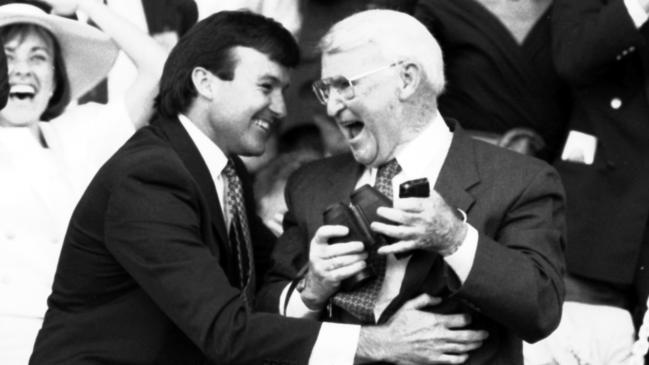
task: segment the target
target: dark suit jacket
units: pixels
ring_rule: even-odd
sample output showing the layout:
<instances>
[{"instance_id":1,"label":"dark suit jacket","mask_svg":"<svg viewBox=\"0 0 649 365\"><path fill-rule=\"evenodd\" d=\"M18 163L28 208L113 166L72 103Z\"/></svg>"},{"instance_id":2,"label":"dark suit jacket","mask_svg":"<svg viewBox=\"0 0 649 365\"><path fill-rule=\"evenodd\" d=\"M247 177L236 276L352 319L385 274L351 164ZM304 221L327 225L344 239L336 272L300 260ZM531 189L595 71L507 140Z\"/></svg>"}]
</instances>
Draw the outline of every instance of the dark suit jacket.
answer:
<instances>
[{"instance_id":1,"label":"dark suit jacket","mask_svg":"<svg viewBox=\"0 0 649 365\"><path fill-rule=\"evenodd\" d=\"M510 32L497 17L476 0L418 0L415 15L429 29L441 46L444 55L447 84L444 92L439 99L439 109L445 117L458 120L464 128L490 132L503 133L512 128L521 127L531 128L541 135L547 144L547 149L542 152L542 157L550 162L562 143L568 118L569 96L567 85L561 81L553 67L549 10L534 24L522 44L518 44Z\"/></svg>"},{"instance_id":2,"label":"dark suit jacket","mask_svg":"<svg viewBox=\"0 0 649 365\"><path fill-rule=\"evenodd\" d=\"M30 364L205 364L306 364L319 330L318 322L282 318L276 315L250 313L244 305L237 288L236 261L231 255L221 211L213 182L204 161L179 121L158 119L153 125L140 130L103 166L89 186L73 214L64 243L43 326L37 338ZM274 240L253 213L252 200L246 202L259 274L264 272ZM238 172L243 173L242 165L238 161ZM244 180L245 191L249 192L249 184Z\"/></svg>"},{"instance_id":3,"label":"dark suit jacket","mask_svg":"<svg viewBox=\"0 0 649 365\"><path fill-rule=\"evenodd\" d=\"M575 100L569 128L597 136L598 142L594 163L590 165L561 161L555 163L565 185L568 202L568 245L566 250L567 268L570 273L618 285L631 285L635 280L637 287L644 287L644 299L649 288L647 270L639 271L638 259L643 240L645 246L649 244L645 231L649 220L649 74L649 23L637 30L621 0L555 0L553 18L554 54L558 72L570 82ZM649 257L645 257L645 265L649 262ZM644 279L639 281L638 275L643 275Z\"/></svg>"},{"instance_id":4,"label":"dark suit jacket","mask_svg":"<svg viewBox=\"0 0 649 365\"><path fill-rule=\"evenodd\" d=\"M437 253L418 251L411 256L400 292L378 321L384 322L409 299L423 292L444 297L443 303L431 310L443 313L470 312L473 319L473 327L489 330L490 335L482 347L471 354L468 364L522 364L521 339L532 341L545 337L559 324L564 290L561 277L563 272L564 202L563 189L555 170L543 162L474 140L457 128L448 154L435 187L448 203L465 211L468 216L468 222L480 232L474 265L465 283L461 285L453 272ZM308 244L317 228L322 225L322 212L329 204L348 199L363 169L349 154L314 163L298 170L290 179L286 191L289 210L285 219L285 232L279 239L274 252L276 264L266 279L268 284L260 294L260 304L267 304L266 309L272 310L281 290L308 260Z\"/></svg>"}]
</instances>

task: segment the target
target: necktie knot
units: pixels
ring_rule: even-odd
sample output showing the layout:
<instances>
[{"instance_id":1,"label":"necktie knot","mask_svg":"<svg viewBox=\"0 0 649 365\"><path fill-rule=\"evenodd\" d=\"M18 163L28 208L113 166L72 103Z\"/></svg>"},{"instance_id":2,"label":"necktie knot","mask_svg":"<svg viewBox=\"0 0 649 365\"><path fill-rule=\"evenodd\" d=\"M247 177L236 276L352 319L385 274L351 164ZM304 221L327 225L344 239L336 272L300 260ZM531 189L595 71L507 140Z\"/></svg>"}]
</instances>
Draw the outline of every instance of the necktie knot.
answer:
<instances>
[{"instance_id":1,"label":"necktie knot","mask_svg":"<svg viewBox=\"0 0 649 365\"><path fill-rule=\"evenodd\" d=\"M229 185L232 181L237 180L238 180L238 177L234 168L232 161L228 160L228 161L224 169L223 168L223 173Z\"/></svg>"}]
</instances>

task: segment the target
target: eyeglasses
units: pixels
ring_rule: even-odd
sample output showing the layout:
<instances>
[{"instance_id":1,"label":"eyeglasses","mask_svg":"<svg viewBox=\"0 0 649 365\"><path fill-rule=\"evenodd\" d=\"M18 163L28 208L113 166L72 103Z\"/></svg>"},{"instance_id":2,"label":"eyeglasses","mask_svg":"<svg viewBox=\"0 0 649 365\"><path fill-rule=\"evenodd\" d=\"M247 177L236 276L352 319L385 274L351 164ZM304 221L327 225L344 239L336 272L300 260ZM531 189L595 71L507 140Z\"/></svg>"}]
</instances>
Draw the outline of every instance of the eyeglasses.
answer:
<instances>
[{"instance_id":1,"label":"eyeglasses","mask_svg":"<svg viewBox=\"0 0 649 365\"><path fill-rule=\"evenodd\" d=\"M328 102L332 88L345 99L348 100L355 98L354 84L355 86L359 80L373 74L390 68L398 65L402 63L402 61L397 61L385 66L363 73L352 78L348 78L344 76L338 76L326 78L313 82L312 88L318 100L321 104L326 105Z\"/></svg>"}]
</instances>

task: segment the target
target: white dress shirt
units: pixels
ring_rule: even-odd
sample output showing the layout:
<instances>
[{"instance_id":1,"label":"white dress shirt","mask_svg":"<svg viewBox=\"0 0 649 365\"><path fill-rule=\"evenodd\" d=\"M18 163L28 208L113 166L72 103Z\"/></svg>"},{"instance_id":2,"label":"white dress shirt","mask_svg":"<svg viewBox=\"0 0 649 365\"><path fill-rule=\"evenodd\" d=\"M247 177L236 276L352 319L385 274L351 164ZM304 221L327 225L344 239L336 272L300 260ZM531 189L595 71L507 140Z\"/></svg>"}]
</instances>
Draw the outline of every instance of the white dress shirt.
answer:
<instances>
[{"instance_id":1,"label":"white dress shirt","mask_svg":"<svg viewBox=\"0 0 649 365\"><path fill-rule=\"evenodd\" d=\"M224 152L210 139L185 115L179 114L178 119L191 138L197 148L207 167L214 184L225 221L225 226L229 227L230 218L225 205L225 199L227 186L223 171L227 164L228 159Z\"/></svg>"},{"instance_id":2,"label":"white dress shirt","mask_svg":"<svg viewBox=\"0 0 649 365\"><path fill-rule=\"evenodd\" d=\"M395 158L403 170L393 178L393 202L398 200L398 186L403 182L424 177L428 179L432 188L436 182L449 150L453 136L438 111L432 122L413 140L403 145L399 146L395 152ZM393 255L388 255L384 280L374 310L375 318L379 318L381 314L399 292L405 273L410 258L398 259ZM467 223L467 234L463 242L456 252L443 258L455 272L462 283L466 281L472 266L477 248L478 231ZM283 306L280 304L280 312L288 317L315 318L319 317L319 311L311 311L302 301L299 294L290 296L285 314ZM356 188L366 184L374 185L378 168L367 167L356 184ZM337 352L341 352L340 341L341 336L345 336L345 332L338 332L335 337L324 338L321 332L316 343L331 341L338 344ZM284 303L288 290L288 285L281 294L280 303ZM335 363L353 364L353 357ZM328 362L315 362L312 356L310 364L324 364ZM357 340L348 343L357 345ZM347 348L344 353L350 353Z\"/></svg>"},{"instance_id":3,"label":"white dress shirt","mask_svg":"<svg viewBox=\"0 0 649 365\"><path fill-rule=\"evenodd\" d=\"M52 283L64 237L72 212L91 179L106 160L133 134L134 130L123 103L104 104L89 103L79 106L68 107L62 115L48 122L38 123L46 148L27 127L0 127L0 340L0 364L26 364L33 349L34 342L47 308L47 298L52 290Z\"/></svg>"},{"instance_id":4,"label":"white dress shirt","mask_svg":"<svg viewBox=\"0 0 649 365\"><path fill-rule=\"evenodd\" d=\"M646 22L649 17L649 15L640 4L638 0L624 0L624 4L636 27L639 28Z\"/></svg>"}]
</instances>

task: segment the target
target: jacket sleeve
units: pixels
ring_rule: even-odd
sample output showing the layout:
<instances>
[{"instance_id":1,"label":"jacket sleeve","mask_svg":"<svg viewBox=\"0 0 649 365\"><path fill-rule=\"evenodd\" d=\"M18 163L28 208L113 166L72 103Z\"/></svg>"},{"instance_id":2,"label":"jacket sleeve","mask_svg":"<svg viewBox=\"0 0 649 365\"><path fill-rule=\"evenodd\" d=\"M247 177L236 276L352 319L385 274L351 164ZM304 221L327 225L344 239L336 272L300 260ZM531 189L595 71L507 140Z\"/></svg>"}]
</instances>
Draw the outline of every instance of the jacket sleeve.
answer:
<instances>
[{"instance_id":1,"label":"jacket sleeve","mask_svg":"<svg viewBox=\"0 0 649 365\"><path fill-rule=\"evenodd\" d=\"M467 279L455 294L464 300L472 303L477 311L509 328L519 336L529 342L534 342L547 336L557 327L561 317L561 311L565 293L562 276L565 268L563 253L565 242L565 210L563 189L558 175L554 169L547 166L538 172L522 191L512 202L503 217L496 234L492 238L480 232L474 263Z\"/></svg>"}]
</instances>

